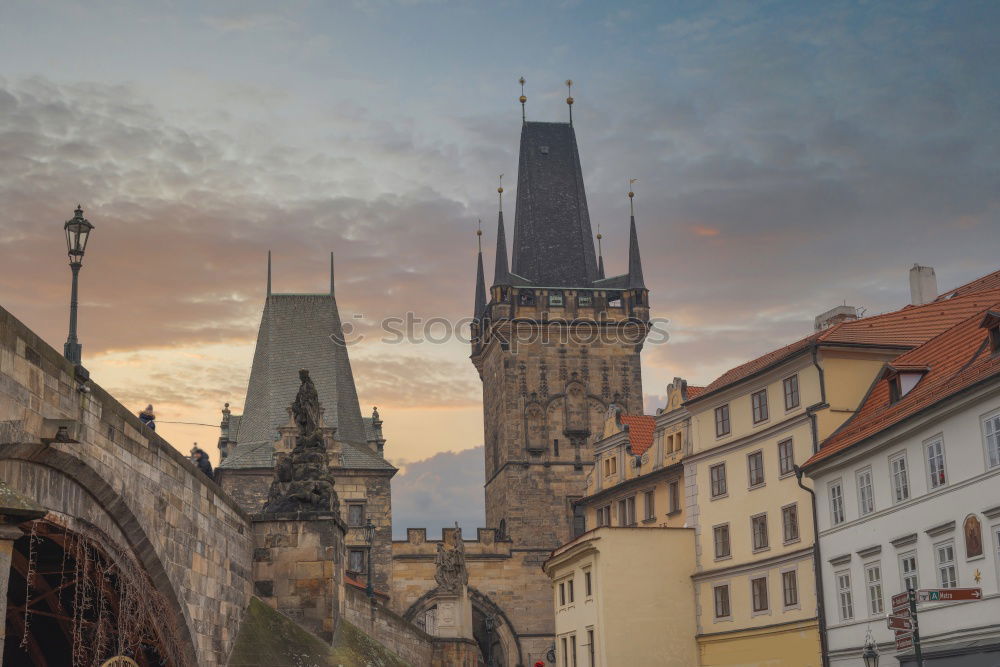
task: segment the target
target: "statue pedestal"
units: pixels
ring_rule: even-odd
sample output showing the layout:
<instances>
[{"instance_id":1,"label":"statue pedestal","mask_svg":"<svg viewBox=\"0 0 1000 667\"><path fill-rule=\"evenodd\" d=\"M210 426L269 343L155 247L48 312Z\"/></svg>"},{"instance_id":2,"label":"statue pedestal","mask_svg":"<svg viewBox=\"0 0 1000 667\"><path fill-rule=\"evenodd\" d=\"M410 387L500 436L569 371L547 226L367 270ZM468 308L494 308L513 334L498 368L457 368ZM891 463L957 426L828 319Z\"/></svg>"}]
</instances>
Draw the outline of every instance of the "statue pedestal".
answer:
<instances>
[{"instance_id":1,"label":"statue pedestal","mask_svg":"<svg viewBox=\"0 0 1000 667\"><path fill-rule=\"evenodd\" d=\"M472 611L471 601L468 595L467 586L463 585L459 594L440 594L436 596L437 603L435 636L445 638L473 638Z\"/></svg>"}]
</instances>

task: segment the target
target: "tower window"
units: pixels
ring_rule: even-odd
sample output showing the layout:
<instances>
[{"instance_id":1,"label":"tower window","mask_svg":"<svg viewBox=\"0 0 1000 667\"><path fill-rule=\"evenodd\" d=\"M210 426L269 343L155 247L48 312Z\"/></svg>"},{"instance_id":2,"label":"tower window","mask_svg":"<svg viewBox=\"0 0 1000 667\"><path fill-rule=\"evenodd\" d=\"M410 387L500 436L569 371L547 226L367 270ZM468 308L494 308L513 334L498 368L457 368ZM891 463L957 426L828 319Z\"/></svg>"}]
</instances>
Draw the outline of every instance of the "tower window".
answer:
<instances>
[{"instance_id":1,"label":"tower window","mask_svg":"<svg viewBox=\"0 0 1000 667\"><path fill-rule=\"evenodd\" d=\"M562 292L550 292L548 298L548 304L551 306L564 306L564 297Z\"/></svg>"},{"instance_id":2,"label":"tower window","mask_svg":"<svg viewBox=\"0 0 1000 667\"><path fill-rule=\"evenodd\" d=\"M531 292L520 292L518 295L519 299L518 300L519 305L526 306L531 306L535 305L535 295Z\"/></svg>"},{"instance_id":3,"label":"tower window","mask_svg":"<svg viewBox=\"0 0 1000 667\"><path fill-rule=\"evenodd\" d=\"M577 297L577 302L578 306L583 307L588 307L592 306L592 296L589 294L579 294Z\"/></svg>"},{"instance_id":4,"label":"tower window","mask_svg":"<svg viewBox=\"0 0 1000 667\"><path fill-rule=\"evenodd\" d=\"M607 295L607 301L608 307L618 308L622 307L622 298L620 292L609 292Z\"/></svg>"}]
</instances>

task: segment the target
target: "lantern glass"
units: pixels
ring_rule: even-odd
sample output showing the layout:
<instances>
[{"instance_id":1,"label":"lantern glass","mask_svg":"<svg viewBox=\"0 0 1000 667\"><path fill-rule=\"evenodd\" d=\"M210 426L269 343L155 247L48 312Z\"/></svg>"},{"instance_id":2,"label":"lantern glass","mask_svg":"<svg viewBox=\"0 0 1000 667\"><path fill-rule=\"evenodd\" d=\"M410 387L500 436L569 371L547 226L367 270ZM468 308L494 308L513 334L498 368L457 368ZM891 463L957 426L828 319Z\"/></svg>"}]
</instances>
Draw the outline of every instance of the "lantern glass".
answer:
<instances>
[{"instance_id":1,"label":"lantern glass","mask_svg":"<svg viewBox=\"0 0 1000 667\"><path fill-rule=\"evenodd\" d=\"M67 250L71 264L80 265L86 248L90 233L94 227L89 221L84 218L82 209L78 207L75 211L74 218L66 222L64 226L66 236Z\"/></svg>"},{"instance_id":2,"label":"lantern glass","mask_svg":"<svg viewBox=\"0 0 1000 667\"><path fill-rule=\"evenodd\" d=\"M878 667L879 659L879 655L873 642L868 642L865 646L862 657L865 667Z\"/></svg>"},{"instance_id":3,"label":"lantern glass","mask_svg":"<svg viewBox=\"0 0 1000 667\"><path fill-rule=\"evenodd\" d=\"M366 543L370 545L373 543L375 531L375 526L369 517L364 528L364 534Z\"/></svg>"}]
</instances>

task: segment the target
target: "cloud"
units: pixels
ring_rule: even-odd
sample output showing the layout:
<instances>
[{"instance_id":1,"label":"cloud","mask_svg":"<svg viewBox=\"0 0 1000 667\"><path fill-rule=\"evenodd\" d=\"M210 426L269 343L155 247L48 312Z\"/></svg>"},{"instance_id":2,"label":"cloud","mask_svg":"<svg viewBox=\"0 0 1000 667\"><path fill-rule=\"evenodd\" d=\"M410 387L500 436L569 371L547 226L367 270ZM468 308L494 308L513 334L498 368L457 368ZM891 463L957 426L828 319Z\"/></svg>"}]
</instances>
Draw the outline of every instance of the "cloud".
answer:
<instances>
[{"instance_id":1,"label":"cloud","mask_svg":"<svg viewBox=\"0 0 1000 667\"><path fill-rule=\"evenodd\" d=\"M404 468L392 481L393 528L394 539L405 539L407 527L426 528L428 538L439 539L442 527L451 527L457 521L467 536L476 536L476 528L485 526L485 500L483 482L483 446L457 452L444 452L424 460L412 462L393 461Z\"/></svg>"}]
</instances>

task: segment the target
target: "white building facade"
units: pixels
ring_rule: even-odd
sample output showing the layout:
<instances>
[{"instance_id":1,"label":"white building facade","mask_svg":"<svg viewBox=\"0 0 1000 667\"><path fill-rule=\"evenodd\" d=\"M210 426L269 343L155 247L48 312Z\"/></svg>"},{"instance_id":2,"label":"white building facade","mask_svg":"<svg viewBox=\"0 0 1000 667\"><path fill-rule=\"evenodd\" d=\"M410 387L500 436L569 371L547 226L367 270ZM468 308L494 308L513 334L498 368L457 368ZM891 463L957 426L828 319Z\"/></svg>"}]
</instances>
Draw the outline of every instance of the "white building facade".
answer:
<instances>
[{"instance_id":1,"label":"white building facade","mask_svg":"<svg viewBox=\"0 0 1000 667\"><path fill-rule=\"evenodd\" d=\"M883 429L828 457L806 464L807 472L814 481L830 666L863 666L861 655L868 630L878 643L882 665L914 665L913 649L895 650L894 632L887 628L885 617L891 610L891 597L907 588L982 588L981 601L918 604L918 618L925 665L973 666L1000 665L1000 379L995 375ZM904 394L908 378L902 377Z\"/></svg>"}]
</instances>

